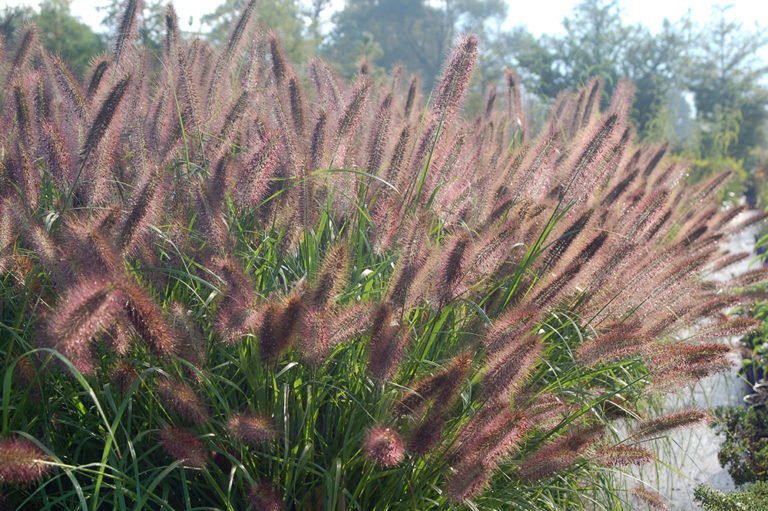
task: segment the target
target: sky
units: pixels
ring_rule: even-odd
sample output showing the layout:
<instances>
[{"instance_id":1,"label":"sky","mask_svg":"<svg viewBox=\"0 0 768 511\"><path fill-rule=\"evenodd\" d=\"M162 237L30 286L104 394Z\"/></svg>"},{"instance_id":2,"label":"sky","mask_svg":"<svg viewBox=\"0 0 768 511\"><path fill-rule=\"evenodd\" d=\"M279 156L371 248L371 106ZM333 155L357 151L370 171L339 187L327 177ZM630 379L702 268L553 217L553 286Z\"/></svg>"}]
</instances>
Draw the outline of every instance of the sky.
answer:
<instances>
[{"instance_id":1,"label":"sky","mask_svg":"<svg viewBox=\"0 0 768 511\"><path fill-rule=\"evenodd\" d=\"M628 24L640 23L655 31L659 30L665 17L674 21L686 15L690 9L693 20L702 23L707 21L715 4L732 4L730 14L750 30L757 22L762 26L768 25L768 4L757 0L737 0L714 2L706 0L624 0L620 2L624 16L624 22ZM508 17L503 26L508 27L524 24L534 35L555 34L561 30L561 22L569 13L578 0L509 0ZM200 16L212 12L219 2L215 0L186 0L174 3L182 30L198 30ZM100 31L99 24L104 14L97 11L96 7L104 4L106 0L72 0L71 5L72 13L86 23ZM37 2L28 0L0 0L0 6L25 4L36 6ZM343 5L343 0L335 0L334 4ZM190 17L194 22L189 25Z\"/></svg>"},{"instance_id":2,"label":"sky","mask_svg":"<svg viewBox=\"0 0 768 511\"><path fill-rule=\"evenodd\" d=\"M665 18L675 21L687 15L690 10L693 20L704 24L709 18L715 5L732 5L728 13L751 30L757 21L762 26L768 24L768 6L758 7L764 2L753 0L737 0L716 2L703 0L619 0L625 24L634 24L639 23L646 26L655 32L660 29ZM535 2L517 0L508 2L508 18L504 26L526 25L531 32L536 35L556 33L560 31L563 18L569 14L578 0L542 0Z\"/></svg>"}]
</instances>

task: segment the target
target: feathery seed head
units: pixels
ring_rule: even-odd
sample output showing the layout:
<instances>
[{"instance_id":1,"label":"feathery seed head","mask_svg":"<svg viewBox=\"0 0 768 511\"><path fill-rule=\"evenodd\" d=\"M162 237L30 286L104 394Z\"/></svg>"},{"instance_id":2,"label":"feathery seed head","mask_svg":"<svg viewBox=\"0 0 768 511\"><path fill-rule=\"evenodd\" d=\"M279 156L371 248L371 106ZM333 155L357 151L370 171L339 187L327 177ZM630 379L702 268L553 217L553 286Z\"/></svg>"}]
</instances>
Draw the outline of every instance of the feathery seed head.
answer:
<instances>
[{"instance_id":1,"label":"feathery seed head","mask_svg":"<svg viewBox=\"0 0 768 511\"><path fill-rule=\"evenodd\" d=\"M192 388L185 384L171 381L167 379L163 379L158 386L158 390L162 400L176 412L182 418L193 424L199 424L208 422L209 418L208 412L205 405L202 400Z\"/></svg>"},{"instance_id":2,"label":"feathery seed head","mask_svg":"<svg viewBox=\"0 0 768 511\"><path fill-rule=\"evenodd\" d=\"M417 75L413 75L409 87L404 108L404 117L408 118L413 108L418 90L419 79Z\"/></svg>"},{"instance_id":3,"label":"feathery seed head","mask_svg":"<svg viewBox=\"0 0 768 511\"><path fill-rule=\"evenodd\" d=\"M396 371L405 352L405 345L408 339L401 331L400 327L392 324L392 308L387 304L381 304L374 314L371 329L371 338L368 349L368 372L377 379L387 379L392 377Z\"/></svg>"},{"instance_id":4,"label":"feathery seed head","mask_svg":"<svg viewBox=\"0 0 768 511\"><path fill-rule=\"evenodd\" d=\"M118 64L127 47L136 34L138 23L138 14L142 11L143 7L141 0L126 0L123 9L123 13L120 19L114 46L114 50L113 54L115 63Z\"/></svg>"},{"instance_id":5,"label":"feathery seed head","mask_svg":"<svg viewBox=\"0 0 768 511\"><path fill-rule=\"evenodd\" d=\"M319 367L325 360L331 347L331 329L335 326L332 321L329 323L329 316L323 311L313 307L308 307L303 313L300 327L301 347L301 356L311 367Z\"/></svg>"},{"instance_id":6,"label":"feathery seed head","mask_svg":"<svg viewBox=\"0 0 768 511\"><path fill-rule=\"evenodd\" d=\"M224 56L228 59L232 58L241 40L247 29L251 17L256 5L257 0L251 0L243 10L227 42L226 50L224 52Z\"/></svg>"},{"instance_id":7,"label":"feathery seed head","mask_svg":"<svg viewBox=\"0 0 768 511\"><path fill-rule=\"evenodd\" d=\"M110 368L110 380L124 395L139 377L139 375L134 365L126 361L119 361Z\"/></svg>"},{"instance_id":8,"label":"feathery seed head","mask_svg":"<svg viewBox=\"0 0 768 511\"><path fill-rule=\"evenodd\" d=\"M263 361L273 361L289 348L293 342L295 336L295 332L299 327L304 308L301 297L296 296L281 304L269 304L265 306L260 327L258 332L260 355Z\"/></svg>"},{"instance_id":9,"label":"feathery seed head","mask_svg":"<svg viewBox=\"0 0 768 511\"><path fill-rule=\"evenodd\" d=\"M446 417L444 413L434 409L429 412L427 416L411 435L408 444L408 451L418 456L423 456L436 448L441 438L446 421Z\"/></svg>"},{"instance_id":10,"label":"feathery seed head","mask_svg":"<svg viewBox=\"0 0 768 511\"><path fill-rule=\"evenodd\" d=\"M39 43L38 36L38 31L36 25L27 22L22 29L16 52L11 62L11 68L8 76L12 76L29 62Z\"/></svg>"},{"instance_id":11,"label":"feathery seed head","mask_svg":"<svg viewBox=\"0 0 768 511\"><path fill-rule=\"evenodd\" d=\"M673 430L690 427L711 421L711 415L703 411L699 410L691 409L668 414L644 421L636 425L629 433L634 437L644 439L653 437L665 434Z\"/></svg>"},{"instance_id":12,"label":"feathery seed head","mask_svg":"<svg viewBox=\"0 0 768 511\"><path fill-rule=\"evenodd\" d=\"M90 77L88 81L88 85L86 91L87 96L92 99L99 89L103 79L110 64L109 58L103 55L94 59L90 66Z\"/></svg>"},{"instance_id":13,"label":"feathery seed head","mask_svg":"<svg viewBox=\"0 0 768 511\"><path fill-rule=\"evenodd\" d=\"M202 468L209 462L209 455L200 440L190 433L177 428L169 428L160 431L159 435L162 443L167 452L175 459L183 461L185 465L197 468Z\"/></svg>"},{"instance_id":14,"label":"feathery seed head","mask_svg":"<svg viewBox=\"0 0 768 511\"><path fill-rule=\"evenodd\" d=\"M287 71L288 66L285 55L283 51L282 46L277 36L274 32L270 32L269 37L270 54L271 58L273 75L278 83L282 83L284 81Z\"/></svg>"},{"instance_id":15,"label":"feathery seed head","mask_svg":"<svg viewBox=\"0 0 768 511\"><path fill-rule=\"evenodd\" d=\"M600 448L594 455L590 456L590 461L601 466L616 467L622 467L634 465L639 465L651 462L655 459L654 455L646 449L640 447L620 445L608 446Z\"/></svg>"},{"instance_id":16,"label":"feathery seed head","mask_svg":"<svg viewBox=\"0 0 768 511\"><path fill-rule=\"evenodd\" d=\"M261 482L252 488L249 495L250 505L250 509L253 511L280 511L284 509L283 499L275 488L267 483Z\"/></svg>"},{"instance_id":17,"label":"feathery seed head","mask_svg":"<svg viewBox=\"0 0 768 511\"><path fill-rule=\"evenodd\" d=\"M338 243L329 250L324 259L318 271L317 278L315 283L311 290L311 294L308 305L325 311L335 301L335 297L339 294L344 287L348 263L348 249L346 244Z\"/></svg>"},{"instance_id":18,"label":"feathery seed head","mask_svg":"<svg viewBox=\"0 0 768 511\"><path fill-rule=\"evenodd\" d=\"M669 507L667 505L659 495L660 494L642 487L637 487L632 490L632 494L644 503L650 506L657 511L669 511Z\"/></svg>"},{"instance_id":19,"label":"feathery seed head","mask_svg":"<svg viewBox=\"0 0 768 511\"><path fill-rule=\"evenodd\" d=\"M447 64L435 97L434 110L439 118L446 120L451 117L463 101L477 58L478 46L478 41L475 36L469 35L462 38L456 46Z\"/></svg>"},{"instance_id":20,"label":"feathery seed head","mask_svg":"<svg viewBox=\"0 0 768 511\"><path fill-rule=\"evenodd\" d=\"M573 463L602 433L605 427L604 425L595 425L571 433L543 446L526 458L519 470L519 476L522 480L531 481L541 480L564 469Z\"/></svg>"},{"instance_id":21,"label":"feathery seed head","mask_svg":"<svg viewBox=\"0 0 768 511\"><path fill-rule=\"evenodd\" d=\"M127 316L132 327L147 344L151 351L162 356L169 356L177 354L179 347L183 345L178 331L170 326L164 316L162 309L147 294L145 290L132 282L126 280L121 283L120 290L125 297Z\"/></svg>"},{"instance_id":22,"label":"feathery seed head","mask_svg":"<svg viewBox=\"0 0 768 511\"><path fill-rule=\"evenodd\" d=\"M517 341L491 358L486 365L486 371L482 379L484 394L488 399L504 402L509 400L511 392L518 388L534 367L538 359L542 349L541 343L536 335L532 334Z\"/></svg>"},{"instance_id":23,"label":"feathery seed head","mask_svg":"<svg viewBox=\"0 0 768 511\"><path fill-rule=\"evenodd\" d=\"M363 451L368 459L375 464L385 467L392 467L397 465L403 460L405 453L403 443L398 434L391 428L384 426L375 426L368 429L363 442Z\"/></svg>"},{"instance_id":24,"label":"feathery seed head","mask_svg":"<svg viewBox=\"0 0 768 511\"><path fill-rule=\"evenodd\" d=\"M50 471L51 467L42 462L51 459L32 442L24 438L0 438L0 485L5 484L17 486L23 486L31 483L41 478Z\"/></svg>"},{"instance_id":25,"label":"feathery seed head","mask_svg":"<svg viewBox=\"0 0 768 511\"><path fill-rule=\"evenodd\" d=\"M304 117L305 119L304 106L303 91L296 77L292 76L289 81L289 97L291 109L291 115L295 130L301 135L304 131Z\"/></svg>"},{"instance_id":26,"label":"feathery seed head","mask_svg":"<svg viewBox=\"0 0 768 511\"><path fill-rule=\"evenodd\" d=\"M90 127L83 146L81 150L81 154L85 159L95 150L107 131L110 127L128 87L131 80L131 75L126 75L118 81L102 104Z\"/></svg>"},{"instance_id":27,"label":"feathery seed head","mask_svg":"<svg viewBox=\"0 0 768 511\"><path fill-rule=\"evenodd\" d=\"M368 80L362 80L353 91L353 94L343 113L336 131L336 140L341 141L356 127L361 120L365 105L371 89L371 82Z\"/></svg>"},{"instance_id":28,"label":"feathery seed head","mask_svg":"<svg viewBox=\"0 0 768 511\"><path fill-rule=\"evenodd\" d=\"M472 356L468 353L462 353L456 357L441 371L435 374L421 378L409 385L411 390L395 404L395 411L401 415L410 414L416 416L429 401L439 410L444 410L450 407L457 395L472 364Z\"/></svg>"},{"instance_id":29,"label":"feathery seed head","mask_svg":"<svg viewBox=\"0 0 768 511\"><path fill-rule=\"evenodd\" d=\"M459 466L456 473L450 480L446 489L446 493L451 501L458 504L463 502L468 499L481 493L486 488L493 473L493 468L484 465L480 462L472 464Z\"/></svg>"},{"instance_id":30,"label":"feathery seed head","mask_svg":"<svg viewBox=\"0 0 768 511\"><path fill-rule=\"evenodd\" d=\"M252 414L234 414L227 422L226 426L231 436L239 441L253 446L267 443L273 441L277 436L277 430L273 422L269 419L260 415Z\"/></svg>"}]
</instances>

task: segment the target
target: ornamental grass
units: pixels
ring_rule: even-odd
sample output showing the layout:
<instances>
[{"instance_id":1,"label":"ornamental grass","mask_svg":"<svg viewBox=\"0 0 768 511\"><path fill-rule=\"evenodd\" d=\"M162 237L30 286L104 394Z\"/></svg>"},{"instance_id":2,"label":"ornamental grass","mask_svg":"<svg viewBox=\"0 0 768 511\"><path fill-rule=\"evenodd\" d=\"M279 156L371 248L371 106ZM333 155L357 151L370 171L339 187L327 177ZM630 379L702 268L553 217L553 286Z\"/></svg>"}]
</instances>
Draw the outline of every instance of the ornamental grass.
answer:
<instances>
[{"instance_id":1,"label":"ornamental grass","mask_svg":"<svg viewBox=\"0 0 768 511\"><path fill-rule=\"evenodd\" d=\"M458 40L433 93L420 92L417 79L396 68L385 78L370 76L366 65L349 81L317 58L296 70L274 35L253 25L254 1L246 7L222 48L181 36L173 8L165 12L166 40L159 53L137 44L137 1L128 0L112 53L95 58L83 83L74 78L66 63L42 49L34 26L26 26L15 48L0 44L0 349L3 370L0 499L14 509L325 509L617 509L630 506L634 495L615 474L629 465L652 462L653 440L668 430L708 420L702 411L670 411L658 419L650 403L659 395L726 368L729 348L715 342L724 335L741 335L757 327L751 319L721 319L720 313L757 296L735 290L768 278L763 269L731 282L711 284L707 275L745 257L721 252L720 242L748 222L716 201L727 172L694 186L685 184L686 163L666 157L667 145L640 144L628 119L633 86L621 82L604 110L600 81L558 99L539 133L528 126L517 75L510 70L501 89L491 88L480 116L461 110L477 57L477 40L469 35ZM648 503L657 497L645 487L633 493Z\"/></svg>"}]
</instances>

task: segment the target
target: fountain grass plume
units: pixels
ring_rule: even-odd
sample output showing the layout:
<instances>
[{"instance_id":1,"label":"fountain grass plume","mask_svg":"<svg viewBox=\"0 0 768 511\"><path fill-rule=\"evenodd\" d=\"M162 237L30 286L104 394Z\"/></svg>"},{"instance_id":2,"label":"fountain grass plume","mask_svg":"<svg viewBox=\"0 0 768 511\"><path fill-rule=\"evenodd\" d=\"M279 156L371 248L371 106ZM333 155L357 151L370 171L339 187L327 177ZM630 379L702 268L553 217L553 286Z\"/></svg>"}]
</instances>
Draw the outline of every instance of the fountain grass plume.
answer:
<instances>
[{"instance_id":1,"label":"fountain grass plume","mask_svg":"<svg viewBox=\"0 0 768 511\"><path fill-rule=\"evenodd\" d=\"M407 341L407 337L398 325L394 324L392 307L387 304L381 304L374 313L371 325L371 338L368 350L368 370L373 377L381 379L387 379L393 377L405 352L405 345Z\"/></svg>"},{"instance_id":2,"label":"fountain grass plume","mask_svg":"<svg viewBox=\"0 0 768 511\"><path fill-rule=\"evenodd\" d=\"M369 429L366 433L363 442L363 451L368 459L374 463L386 467L394 467L404 459L405 451L403 443L398 434L390 428L385 426L377 426Z\"/></svg>"},{"instance_id":3,"label":"fountain grass plume","mask_svg":"<svg viewBox=\"0 0 768 511\"><path fill-rule=\"evenodd\" d=\"M645 504L658 511L669 511L669 508L660 495L656 492L643 487L636 487L632 489L632 495Z\"/></svg>"},{"instance_id":4,"label":"fountain grass plume","mask_svg":"<svg viewBox=\"0 0 768 511\"><path fill-rule=\"evenodd\" d=\"M132 43L138 29L138 16L143 8L143 3L139 0L126 0L124 5L122 14L120 17L117 29L117 33L114 44L113 55L114 65L118 65L128 45Z\"/></svg>"},{"instance_id":5,"label":"fountain grass plume","mask_svg":"<svg viewBox=\"0 0 768 511\"><path fill-rule=\"evenodd\" d=\"M31 484L43 477L51 471L51 466L44 463L50 458L26 438L10 438L0 438L0 484L21 486Z\"/></svg>"},{"instance_id":6,"label":"fountain grass plume","mask_svg":"<svg viewBox=\"0 0 768 511\"><path fill-rule=\"evenodd\" d=\"M160 438L163 446L169 455L177 460L182 461L184 465L196 468L204 468L208 463L210 458L201 441L191 433L177 428L169 428L160 431L158 435Z\"/></svg>"},{"instance_id":7,"label":"fountain grass plume","mask_svg":"<svg viewBox=\"0 0 768 511\"><path fill-rule=\"evenodd\" d=\"M180 382L176 382L166 379L162 379L158 385L158 392L164 403L168 405L171 409L190 424L201 425L209 420L209 413L206 406L202 400L192 387Z\"/></svg>"},{"instance_id":8,"label":"fountain grass plume","mask_svg":"<svg viewBox=\"0 0 768 511\"><path fill-rule=\"evenodd\" d=\"M478 41L476 37L470 35L462 38L456 46L453 54L449 57L440 83L437 89L433 109L438 119L445 120L451 117L461 104L468 87L469 81L476 62Z\"/></svg>"},{"instance_id":9,"label":"fountain grass plume","mask_svg":"<svg viewBox=\"0 0 768 511\"><path fill-rule=\"evenodd\" d=\"M108 129L128 88L130 81L130 76L126 75L119 80L114 86L107 97L102 104L86 136L85 141L80 151L83 161L87 160L89 155L94 151Z\"/></svg>"},{"instance_id":10,"label":"fountain grass plume","mask_svg":"<svg viewBox=\"0 0 768 511\"><path fill-rule=\"evenodd\" d=\"M281 511L284 507L283 500L277 490L269 484L264 482L257 483L259 484L254 485L249 494L249 502L253 509L265 511Z\"/></svg>"},{"instance_id":11,"label":"fountain grass plume","mask_svg":"<svg viewBox=\"0 0 768 511\"><path fill-rule=\"evenodd\" d=\"M239 441L252 446L261 445L272 441L276 439L278 434L276 428L271 420L258 414L242 414L238 413L230 417L227 421L226 427L230 435Z\"/></svg>"},{"instance_id":12,"label":"fountain grass plume","mask_svg":"<svg viewBox=\"0 0 768 511\"><path fill-rule=\"evenodd\" d=\"M645 439L665 434L675 429L686 428L709 422L712 417L707 413L700 410L690 409L664 415L651 419L646 420L638 424L630 431L630 435L635 438L641 439Z\"/></svg>"}]
</instances>

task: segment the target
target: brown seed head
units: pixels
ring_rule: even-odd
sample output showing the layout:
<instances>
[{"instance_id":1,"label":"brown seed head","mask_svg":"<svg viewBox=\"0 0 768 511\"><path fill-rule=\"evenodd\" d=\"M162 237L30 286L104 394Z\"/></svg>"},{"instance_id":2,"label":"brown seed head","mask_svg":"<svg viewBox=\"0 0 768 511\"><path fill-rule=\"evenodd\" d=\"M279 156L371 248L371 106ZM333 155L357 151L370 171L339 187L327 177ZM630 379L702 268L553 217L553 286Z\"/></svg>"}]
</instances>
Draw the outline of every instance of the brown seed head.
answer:
<instances>
[{"instance_id":1,"label":"brown seed head","mask_svg":"<svg viewBox=\"0 0 768 511\"><path fill-rule=\"evenodd\" d=\"M51 458L31 442L23 438L0 438L0 485L5 484L21 486L31 483L39 479L49 472L51 467L42 462Z\"/></svg>"},{"instance_id":2,"label":"brown seed head","mask_svg":"<svg viewBox=\"0 0 768 511\"><path fill-rule=\"evenodd\" d=\"M369 429L366 434L363 443L363 450L367 458L374 463L386 467L391 467L395 466L403 460L405 452L402 441L397 433L389 427L380 426L376 426Z\"/></svg>"},{"instance_id":3,"label":"brown seed head","mask_svg":"<svg viewBox=\"0 0 768 511\"><path fill-rule=\"evenodd\" d=\"M258 445L270 442L277 437L277 430L272 421L265 417L254 414L234 414L227 422L226 428L232 436L239 441L251 445Z\"/></svg>"},{"instance_id":4,"label":"brown seed head","mask_svg":"<svg viewBox=\"0 0 768 511\"><path fill-rule=\"evenodd\" d=\"M178 415L191 423L196 424L205 423L210 419L205 405L202 400L195 392L192 388L184 384L164 379L159 383L158 390L164 402L174 410Z\"/></svg>"},{"instance_id":5,"label":"brown seed head","mask_svg":"<svg viewBox=\"0 0 768 511\"><path fill-rule=\"evenodd\" d=\"M204 467L209 462L209 456L201 441L190 433L176 428L171 428L160 431L159 433L163 446L170 455L176 459L184 461L185 465L198 468Z\"/></svg>"},{"instance_id":6,"label":"brown seed head","mask_svg":"<svg viewBox=\"0 0 768 511\"><path fill-rule=\"evenodd\" d=\"M283 500L276 489L267 483L261 482L252 488L249 497L252 511L281 511L284 507Z\"/></svg>"}]
</instances>

